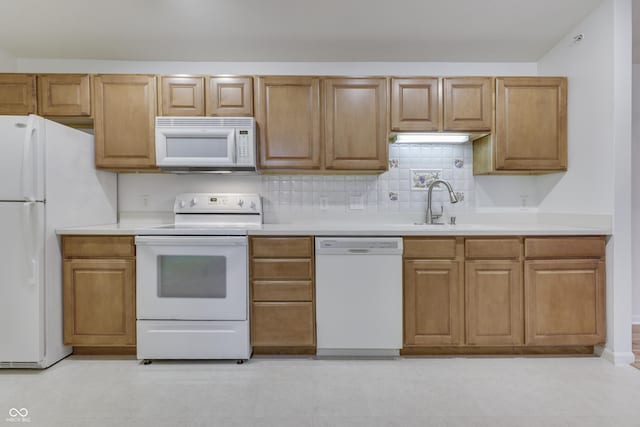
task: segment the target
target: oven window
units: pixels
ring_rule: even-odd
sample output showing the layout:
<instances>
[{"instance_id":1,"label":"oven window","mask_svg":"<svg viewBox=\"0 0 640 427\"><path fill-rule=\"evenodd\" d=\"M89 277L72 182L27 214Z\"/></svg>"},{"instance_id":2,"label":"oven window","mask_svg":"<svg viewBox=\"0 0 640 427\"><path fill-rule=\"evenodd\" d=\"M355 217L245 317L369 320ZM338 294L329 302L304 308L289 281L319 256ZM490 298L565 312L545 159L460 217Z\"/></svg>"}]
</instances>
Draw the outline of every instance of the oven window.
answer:
<instances>
[{"instance_id":1,"label":"oven window","mask_svg":"<svg viewBox=\"0 0 640 427\"><path fill-rule=\"evenodd\" d=\"M167 157L178 158L184 157L209 158L227 158L229 155L226 135L212 135L205 137L175 137L167 136L166 143Z\"/></svg>"},{"instance_id":2,"label":"oven window","mask_svg":"<svg viewBox=\"0 0 640 427\"><path fill-rule=\"evenodd\" d=\"M165 298L225 298L227 291L226 256L184 256L164 255L158 257L158 297Z\"/></svg>"}]
</instances>

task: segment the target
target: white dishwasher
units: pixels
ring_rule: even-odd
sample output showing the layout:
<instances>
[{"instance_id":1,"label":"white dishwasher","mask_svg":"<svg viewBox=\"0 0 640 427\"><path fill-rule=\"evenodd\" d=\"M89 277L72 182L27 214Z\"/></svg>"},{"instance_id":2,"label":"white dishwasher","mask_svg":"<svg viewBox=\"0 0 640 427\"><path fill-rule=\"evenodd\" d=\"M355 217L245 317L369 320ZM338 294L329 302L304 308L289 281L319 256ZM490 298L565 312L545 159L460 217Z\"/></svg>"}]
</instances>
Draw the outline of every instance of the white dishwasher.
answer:
<instances>
[{"instance_id":1,"label":"white dishwasher","mask_svg":"<svg viewBox=\"0 0 640 427\"><path fill-rule=\"evenodd\" d=\"M316 255L316 298L317 356L397 356L402 345L402 239L393 237L324 237L315 239Z\"/></svg>"}]
</instances>

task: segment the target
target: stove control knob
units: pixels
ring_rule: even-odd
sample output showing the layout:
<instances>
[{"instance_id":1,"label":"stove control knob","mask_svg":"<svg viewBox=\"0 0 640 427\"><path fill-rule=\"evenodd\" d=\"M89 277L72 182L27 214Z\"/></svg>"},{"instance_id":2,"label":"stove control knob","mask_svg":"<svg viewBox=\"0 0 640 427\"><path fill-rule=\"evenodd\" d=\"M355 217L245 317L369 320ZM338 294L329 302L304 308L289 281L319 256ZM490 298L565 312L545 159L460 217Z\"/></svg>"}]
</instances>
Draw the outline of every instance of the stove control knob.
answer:
<instances>
[{"instance_id":1,"label":"stove control knob","mask_svg":"<svg viewBox=\"0 0 640 427\"><path fill-rule=\"evenodd\" d=\"M179 208L184 208L186 205L185 201L181 200L178 203Z\"/></svg>"},{"instance_id":2,"label":"stove control knob","mask_svg":"<svg viewBox=\"0 0 640 427\"><path fill-rule=\"evenodd\" d=\"M238 206L241 208L242 208L244 204L244 200L240 199L238 202Z\"/></svg>"},{"instance_id":3,"label":"stove control knob","mask_svg":"<svg viewBox=\"0 0 640 427\"><path fill-rule=\"evenodd\" d=\"M250 208L255 211L256 209L257 211L257 208L256 203L252 201L250 205Z\"/></svg>"},{"instance_id":4,"label":"stove control knob","mask_svg":"<svg viewBox=\"0 0 640 427\"><path fill-rule=\"evenodd\" d=\"M192 205L190 206L194 206L198 203L198 199L197 198L193 198L190 203Z\"/></svg>"}]
</instances>

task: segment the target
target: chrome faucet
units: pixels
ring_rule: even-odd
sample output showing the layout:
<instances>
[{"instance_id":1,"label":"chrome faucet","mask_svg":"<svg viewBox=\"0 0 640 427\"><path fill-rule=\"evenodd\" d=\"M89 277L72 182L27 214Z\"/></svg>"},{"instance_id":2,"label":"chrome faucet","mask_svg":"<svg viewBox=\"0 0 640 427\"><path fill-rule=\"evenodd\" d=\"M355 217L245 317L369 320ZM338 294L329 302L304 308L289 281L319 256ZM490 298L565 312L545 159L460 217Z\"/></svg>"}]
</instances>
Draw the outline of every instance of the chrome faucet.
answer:
<instances>
[{"instance_id":1,"label":"chrome faucet","mask_svg":"<svg viewBox=\"0 0 640 427\"><path fill-rule=\"evenodd\" d=\"M441 217L443 214L437 215L433 215L432 210L432 192L435 185L442 184L446 186L449 193L450 201L452 204L458 202L458 199L455 194L451 186L448 182L441 180L435 180L429 185L428 190L427 203L426 220L426 224L437 224L433 221Z\"/></svg>"}]
</instances>

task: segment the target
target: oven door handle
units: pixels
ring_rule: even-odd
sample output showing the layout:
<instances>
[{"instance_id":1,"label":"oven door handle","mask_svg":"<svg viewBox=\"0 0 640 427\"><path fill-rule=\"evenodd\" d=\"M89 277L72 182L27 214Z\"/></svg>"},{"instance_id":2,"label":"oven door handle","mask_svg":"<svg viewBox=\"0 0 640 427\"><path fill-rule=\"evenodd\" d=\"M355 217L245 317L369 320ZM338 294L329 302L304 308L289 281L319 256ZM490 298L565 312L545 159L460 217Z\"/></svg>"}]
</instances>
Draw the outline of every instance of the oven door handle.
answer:
<instances>
[{"instance_id":1,"label":"oven door handle","mask_svg":"<svg viewBox=\"0 0 640 427\"><path fill-rule=\"evenodd\" d=\"M196 236L192 237L182 236L136 236L135 240L135 244L141 246L154 246L158 245L165 246L248 246L248 240L246 236L239 237L231 236L218 236L214 237L206 236Z\"/></svg>"}]
</instances>

